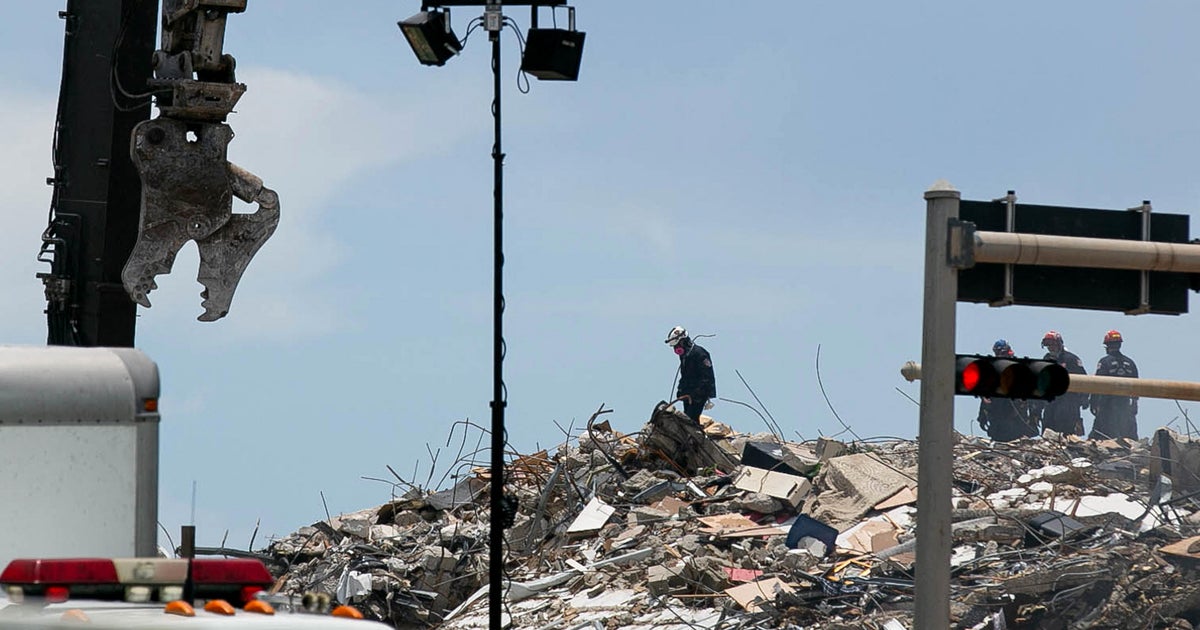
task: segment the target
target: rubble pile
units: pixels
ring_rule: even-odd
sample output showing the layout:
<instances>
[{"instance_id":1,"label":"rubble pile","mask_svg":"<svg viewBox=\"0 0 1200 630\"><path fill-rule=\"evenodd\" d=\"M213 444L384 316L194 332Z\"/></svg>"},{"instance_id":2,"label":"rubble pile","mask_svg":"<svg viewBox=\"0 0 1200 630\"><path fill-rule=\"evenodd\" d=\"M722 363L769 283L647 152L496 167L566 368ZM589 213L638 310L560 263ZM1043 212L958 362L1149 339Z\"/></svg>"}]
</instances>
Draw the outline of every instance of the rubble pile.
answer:
<instances>
[{"instance_id":1,"label":"rubble pile","mask_svg":"<svg viewBox=\"0 0 1200 630\"><path fill-rule=\"evenodd\" d=\"M662 402L641 431L627 436L592 418L578 438L551 451L512 457L507 467L505 492L516 499L515 523L506 531L505 618L512 628L912 628L915 566L917 444L904 440L790 442L770 433L745 435L703 416L701 428ZM1088 441L1047 431L1042 437L1005 443L958 435L955 444L951 575L953 628L1191 628L1200 623L1200 504L1200 444L1162 428L1149 441ZM416 490L376 508L324 520L273 542L264 553L279 576L276 592L295 594L320 592L398 627L487 628L488 470L481 466L440 492Z\"/></svg>"}]
</instances>

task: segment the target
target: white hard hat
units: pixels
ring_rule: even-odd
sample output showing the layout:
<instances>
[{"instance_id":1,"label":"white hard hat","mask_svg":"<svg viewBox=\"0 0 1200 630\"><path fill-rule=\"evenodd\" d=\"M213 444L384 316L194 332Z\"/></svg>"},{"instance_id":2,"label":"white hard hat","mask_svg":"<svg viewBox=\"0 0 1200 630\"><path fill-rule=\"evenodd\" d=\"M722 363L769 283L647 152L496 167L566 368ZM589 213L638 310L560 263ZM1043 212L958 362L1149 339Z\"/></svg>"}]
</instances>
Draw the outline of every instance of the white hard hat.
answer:
<instances>
[{"instance_id":1,"label":"white hard hat","mask_svg":"<svg viewBox=\"0 0 1200 630\"><path fill-rule=\"evenodd\" d=\"M671 329L665 341L668 344L673 347L677 345L681 339L688 337L686 329L681 326L676 326Z\"/></svg>"}]
</instances>

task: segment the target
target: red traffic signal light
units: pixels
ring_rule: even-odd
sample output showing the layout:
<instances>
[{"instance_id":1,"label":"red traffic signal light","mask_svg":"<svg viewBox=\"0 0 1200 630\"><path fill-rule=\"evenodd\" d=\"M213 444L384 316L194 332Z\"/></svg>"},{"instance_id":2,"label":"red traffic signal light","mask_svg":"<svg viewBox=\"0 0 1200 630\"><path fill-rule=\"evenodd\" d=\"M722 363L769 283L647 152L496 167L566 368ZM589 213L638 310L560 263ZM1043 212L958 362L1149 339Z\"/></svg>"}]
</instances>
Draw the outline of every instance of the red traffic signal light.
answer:
<instances>
[{"instance_id":1,"label":"red traffic signal light","mask_svg":"<svg viewBox=\"0 0 1200 630\"><path fill-rule=\"evenodd\" d=\"M995 390L999 381L999 376L988 357L975 355L958 355L956 367L956 394L980 396L990 396Z\"/></svg>"},{"instance_id":2,"label":"red traffic signal light","mask_svg":"<svg viewBox=\"0 0 1200 630\"><path fill-rule=\"evenodd\" d=\"M1065 368L1055 362L1029 358L994 357L982 355L956 355L956 394L986 397L1044 400L1051 400L1067 391L1069 384L1069 375Z\"/></svg>"}]
</instances>

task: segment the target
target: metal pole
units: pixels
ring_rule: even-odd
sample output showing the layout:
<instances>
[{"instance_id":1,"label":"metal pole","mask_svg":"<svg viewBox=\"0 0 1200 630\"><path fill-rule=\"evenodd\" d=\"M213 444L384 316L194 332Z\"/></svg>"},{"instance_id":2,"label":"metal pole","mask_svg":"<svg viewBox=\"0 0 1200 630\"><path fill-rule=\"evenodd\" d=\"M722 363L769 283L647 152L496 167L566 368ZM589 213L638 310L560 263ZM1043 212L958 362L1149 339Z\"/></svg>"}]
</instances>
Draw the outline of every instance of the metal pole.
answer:
<instances>
[{"instance_id":1,"label":"metal pole","mask_svg":"<svg viewBox=\"0 0 1200 630\"><path fill-rule=\"evenodd\" d=\"M920 576L915 589L915 627L924 630L949 628L950 615L951 499L956 324L957 270L948 264L949 220L958 217L961 194L948 182L939 179L924 195L927 205L922 350L922 363L928 367L928 378L922 380L919 437L916 562Z\"/></svg>"},{"instance_id":2,"label":"metal pole","mask_svg":"<svg viewBox=\"0 0 1200 630\"><path fill-rule=\"evenodd\" d=\"M504 422L505 405L502 366L504 355L504 342L502 332L502 317L504 306L502 287L503 251L502 224L503 212L502 177L504 156L501 143L501 64L500 31L489 32L492 48L492 67L494 83L494 98L492 109L494 120L494 144L492 152L494 163L494 279L493 314L493 398L491 404L491 448L489 578L489 629L496 630L502 629L503 563L503 507L505 427Z\"/></svg>"},{"instance_id":3,"label":"metal pole","mask_svg":"<svg viewBox=\"0 0 1200 630\"><path fill-rule=\"evenodd\" d=\"M1110 395L1159 399L1200 401L1200 383L1174 380L1114 377L1070 374L1067 391L1075 393ZM923 378L921 364L909 361L901 369L901 373L909 382Z\"/></svg>"},{"instance_id":4,"label":"metal pole","mask_svg":"<svg viewBox=\"0 0 1200 630\"><path fill-rule=\"evenodd\" d=\"M1155 242L1114 239L978 231L973 233L973 262L1137 270L1200 273L1200 244Z\"/></svg>"},{"instance_id":5,"label":"metal pole","mask_svg":"<svg viewBox=\"0 0 1200 630\"><path fill-rule=\"evenodd\" d=\"M194 586L193 563L195 556L195 533L196 529L194 525L185 525L181 527L181 536L180 557L186 559L188 563L184 585L182 599L190 605L194 603Z\"/></svg>"}]
</instances>

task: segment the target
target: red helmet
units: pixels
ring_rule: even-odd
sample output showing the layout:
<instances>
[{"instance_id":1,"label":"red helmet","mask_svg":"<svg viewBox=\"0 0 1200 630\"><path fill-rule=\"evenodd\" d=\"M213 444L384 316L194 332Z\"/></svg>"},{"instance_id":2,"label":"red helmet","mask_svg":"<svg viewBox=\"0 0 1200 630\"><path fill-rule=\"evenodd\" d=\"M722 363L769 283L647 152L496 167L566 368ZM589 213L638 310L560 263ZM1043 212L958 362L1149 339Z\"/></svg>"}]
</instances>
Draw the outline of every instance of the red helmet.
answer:
<instances>
[{"instance_id":1,"label":"red helmet","mask_svg":"<svg viewBox=\"0 0 1200 630\"><path fill-rule=\"evenodd\" d=\"M1109 330L1104 337L1103 343L1107 345L1111 343L1120 343L1124 341L1120 332L1116 330Z\"/></svg>"},{"instance_id":2,"label":"red helmet","mask_svg":"<svg viewBox=\"0 0 1200 630\"><path fill-rule=\"evenodd\" d=\"M1063 345L1063 339L1060 333L1051 329L1044 336L1041 343L1041 347L1050 347L1048 346L1053 343L1060 346Z\"/></svg>"}]
</instances>

